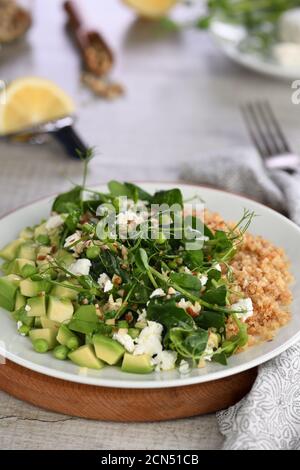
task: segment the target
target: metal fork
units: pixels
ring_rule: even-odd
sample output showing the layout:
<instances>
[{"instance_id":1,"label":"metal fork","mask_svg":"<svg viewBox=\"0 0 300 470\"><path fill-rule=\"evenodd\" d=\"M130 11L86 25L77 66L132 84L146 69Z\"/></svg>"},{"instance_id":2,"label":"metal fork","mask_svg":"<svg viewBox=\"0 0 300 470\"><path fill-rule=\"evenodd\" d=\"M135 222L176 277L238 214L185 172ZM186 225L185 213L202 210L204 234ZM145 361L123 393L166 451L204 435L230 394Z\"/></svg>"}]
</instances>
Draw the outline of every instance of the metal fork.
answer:
<instances>
[{"instance_id":1,"label":"metal fork","mask_svg":"<svg viewBox=\"0 0 300 470\"><path fill-rule=\"evenodd\" d=\"M259 101L255 102L250 102L242 105L241 109L244 120L251 139L261 157L262 157L267 167L273 169L280 169L292 174L296 173L300 168L300 156L293 153L290 146L268 101Z\"/></svg>"}]
</instances>

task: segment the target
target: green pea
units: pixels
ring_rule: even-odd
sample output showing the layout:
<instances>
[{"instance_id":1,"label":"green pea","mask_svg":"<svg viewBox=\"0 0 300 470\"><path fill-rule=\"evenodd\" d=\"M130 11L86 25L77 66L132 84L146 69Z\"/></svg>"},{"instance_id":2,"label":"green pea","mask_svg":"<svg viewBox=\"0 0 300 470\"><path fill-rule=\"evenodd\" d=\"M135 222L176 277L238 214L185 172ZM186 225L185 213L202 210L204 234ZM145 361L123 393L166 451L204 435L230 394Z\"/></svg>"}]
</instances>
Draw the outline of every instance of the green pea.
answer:
<instances>
[{"instance_id":1,"label":"green pea","mask_svg":"<svg viewBox=\"0 0 300 470\"><path fill-rule=\"evenodd\" d=\"M94 259L98 257L100 253L100 248L97 246L92 246L87 249L86 254L87 258L92 259Z\"/></svg>"},{"instance_id":2,"label":"green pea","mask_svg":"<svg viewBox=\"0 0 300 470\"><path fill-rule=\"evenodd\" d=\"M33 346L36 352L41 353L45 353L49 350L49 346L48 343L45 339L39 338L41 339L37 339L33 342Z\"/></svg>"},{"instance_id":3,"label":"green pea","mask_svg":"<svg viewBox=\"0 0 300 470\"><path fill-rule=\"evenodd\" d=\"M78 348L79 346L79 341L77 337L75 336L74 336L67 341L67 346L70 350L74 350Z\"/></svg>"},{"instance_id":4,"label":"green pea","mask_svg":"<svg viewBox=\"0 0 300 470\"><path fill-rule=\"evenodd\" d=\"M69 351L70 352L69 348L63 345L59 345L53 350L53 354L56 359L63 360L67 359L68 355Z\"/></svg>"},{"instance_id":5,"label":"green pea","mask_svg":"<svg viewBox=\"0 0 300 470\"><path fill-rule=\"evenodd\" d=\"M28 332L32 329L30 327L26 325L22 325L18 330L19 334L27 336L30 333Z\"/></svg>"},{"instance_id":6,"label":"green pea","mask_svg":"<svg viewBox=\"0 0 300 470\"><path fill-rule=\"evenodd\" d=\"M177 269L177 263L174 261L170 261L168 264L169 268L173 269Z\"/></svg>"},{"instance_id":7,"label":"green pea","mask_svg":"<svg viewBox=\"0 0 300 470\"><path fill-rule=\"evenodd\" d=\"M136 328L129 328L128 331L129 337L130 335L132 339L134 339L138 337L140 333L140 330Z\"/></svg>"},{"instance_id":8,"label":"green pea","mask_svg":"<svg viewBox=\"0 0 300 470\"><path fill-rule=\"evenodd\" d=\"M121 320L117 322L117 327L120 328L128 328L128 322L124 320Z\"/></svg>"},{"instance_id":9,"label":"green pea","mask_svg":"<svg viewBox=\"0 0 300 470\"><path fill-rule=\"evenodd\" d=\"M39 244L47 246L48 245L50 245L50 239L48 235L44 234L40 234L36 239L36 240Z\"/></svg>"}]
</instances>

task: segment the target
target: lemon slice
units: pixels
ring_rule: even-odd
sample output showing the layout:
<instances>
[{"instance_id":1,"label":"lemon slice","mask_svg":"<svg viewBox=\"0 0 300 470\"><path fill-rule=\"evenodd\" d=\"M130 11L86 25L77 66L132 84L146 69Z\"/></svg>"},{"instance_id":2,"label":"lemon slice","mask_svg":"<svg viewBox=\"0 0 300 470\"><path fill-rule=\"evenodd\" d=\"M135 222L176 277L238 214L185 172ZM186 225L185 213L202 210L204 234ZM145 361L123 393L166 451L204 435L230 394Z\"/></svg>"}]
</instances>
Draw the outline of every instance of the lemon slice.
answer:
<instances>
[{"instance_id":1,"label":"lemon slice","mask_svg":"<svg viewBox=\"0 0 300 470\"><path fill-rule=\"evenodd\" d=\"M176 4L178 0L123 0L126 4L135 9L138 14L145 17L152 18L159 18L163 16Z\"/></svg>"},{"instance_id":2,"label":"lemon slice","mask_svg":"<svg viewBox=\"0 0 300 470\"><path fill-rule=\"evenodd\" d=\"M27 77L18 79L10 83L6 89L1 92L0 97L0 134L4 135L7 134L21 131L32 127L41 123L60 118L74 113L75 107L71 98L53 82L36 77Z\"/></svg>"}]
</instances>

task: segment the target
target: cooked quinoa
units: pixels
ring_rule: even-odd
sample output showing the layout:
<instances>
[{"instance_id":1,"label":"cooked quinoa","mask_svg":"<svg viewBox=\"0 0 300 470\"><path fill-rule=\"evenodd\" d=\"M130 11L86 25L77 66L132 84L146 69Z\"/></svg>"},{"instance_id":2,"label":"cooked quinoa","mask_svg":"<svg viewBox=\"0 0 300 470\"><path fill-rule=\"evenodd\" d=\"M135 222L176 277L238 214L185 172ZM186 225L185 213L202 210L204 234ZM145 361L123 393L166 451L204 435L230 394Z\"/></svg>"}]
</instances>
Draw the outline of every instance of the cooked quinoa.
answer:
<instances>
[{"instance_id":1,"label":"cooked quinoa","mask_svg":"<svg viewBox=\"0 0 300 470\"><path fill-rule=\"evenodd\" d=\"M242 293L247 297L251 298L254 308L252 316L246 320L248 327L249 340L247 345L251 345L259 341L269 341L273 339L278 329L288 323L291 316L289 308L292 301L292 293L290 287L293 281L293 277L290 272L290 263L283 249L276 246L269 241L261 237L246 233L238 251L230 264L233 270L235 281ZM213 230L220 229L224 230L228 226L219 214L205 211L205 223ZM227 329L228 334L230 335L236 332L236 327L232 322L228 322ZM231 301L234 302L239 298L237 295L232 294Z\"/></svg>"}]
</instances>

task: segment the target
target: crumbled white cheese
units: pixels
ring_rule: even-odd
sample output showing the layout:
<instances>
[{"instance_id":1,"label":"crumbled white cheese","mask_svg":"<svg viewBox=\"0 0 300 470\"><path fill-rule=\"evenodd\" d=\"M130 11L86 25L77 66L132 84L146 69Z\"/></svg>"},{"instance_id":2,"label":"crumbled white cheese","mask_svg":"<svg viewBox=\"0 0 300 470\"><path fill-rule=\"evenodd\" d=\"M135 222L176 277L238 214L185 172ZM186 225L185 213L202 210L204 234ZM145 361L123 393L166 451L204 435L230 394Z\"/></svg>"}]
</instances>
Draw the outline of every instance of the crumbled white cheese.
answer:
<instances>
[{"instance_id":1,"label":"crumbled white cheese","mask_svg":"<svg viewBox=\"0 0 300 470\"><path fill-rule=\"evenodd\" d=\"M162 297L166 295L163 289L159 288L157 289L156 289L151 293L150 298L157 297Z\"/></svg>"},{"instance_id":2,"label":"crumbled white cheese","mask_svg":"<svg viewBox=\"0 0 300 470\"><path fill-rule=\"evenodd\" d=\"M82 235L80 231L77 231L65 239L64 247L67 248L71 247L70 248L71 250L76 251L76 245L72 246L75 243L80 241L81 239L81 235Z\"/></svg>"},{"instance_id":3,"label":"crumbled white cheese","mask_svg":"<svg viewBox=\"0 0 300 470\"><path fill-rule=\"evenodd\" d=\"M300 8L293 8L295 9L290 9L283 13L280 18L278 28L279 26L279 36L282 41L291 43L300 44Z\"/></svg>"},{"instance_id":4,"label":"crumbled white cheese","mask_svg":"<svg viewBox=\"0 0 300 470\"><path fill-rule=\"evenodd\" d=\"M143 329L140 334L136 339L136 346L134 351L134 355L148 354L151 356L155 355L159 355L162 351L162 343L161 345L163 326L159 323L151 321L148 321L147 324L148 326Z\"/></svg>"},{"instance_id":5,"label":"crumbled white cheese","mask_svg":"<svg viewBox=\"0 0 300 470\"><path fill-rule=\"evenodd\" d=\"M73 274L76 275L88 275L90 271L91 266L91 262L89 259L81 258L83 259L79 259L69 266L68 270Z\"/></svg>"},{"instance_id":6,"label":"crumbled white cheese","mask_svg":"<svg viewBox=\"0 0 300 470\"><path fill-rule=\"evenodd\" d=\"M209 277L205 274L203 274L199 273L198 277L199 281L200 279L201 285L203 287L207 284L208 278Z\"/></svg>"},{"instance_id":7,"label":"crumbled white cheese","mask_svg":"<svg viewBox=\"0 0 300 470\"><path fill-rule=\"evenodd\" d=\"M216 334L217 333L210 332L209 335L208 340L205 351L204 352L202 356L202 359L205 361L211 361L216 349L217 349L218 345L218 338Z\"/></svg>"},{"instance_id":8,"label":"crumbled white cheese","mask_svg":"<svg viewBox=\"0 0 300 470\"><path fill-rule=\"evenodd\" d=\"M112 283L110 278L109 277L106 273L102 273L99 277L98 279L98 283L100 287L105 291L103 292L109 292L113 287L113 283Z\"/></svg>"},{"instance_id":9,"label":"crumbled white cheese","mask_svg":"<svg viewBox=\"0 0 300 470\"><path fill-rule=\"evenodd\" d=\"M184 273L188 274L192 274L192 271L186 266L184 266Z\"/></svg>"},{"instance_id":10,"label":"crumbled white cheese","mask_svg":"<svg viewBox=\"0 0 300 470\"><path fill-rule=\"evenodd\" d=\"M117 333L114 333L113 338L114 339L120 343L127 351L131 353L134 351L135 347L134 341L133 340L130 335L129 335L124 331L119 330Z\"/></svg>"},{"instance_id":11,"label":"crumbled white cheese","mask_svg":"<svg viewBox=\"0 0 300 470\"><path fill-rule=\"evenodd\" d=\"M231 305L231 310L235 311L236 313L237 311L236 316L243 321L247 320L247 319L253 315L253 306L251 298L244 298L246 299L242 299L235 303Z\"/></svg>"},{"instance_id":12,"label":"crumbled white cheese","mask_svg":"<svg viewBox=\"0 0 300 470\"><path fill-rule=\"evenodd\" d=\"M168 291L168 295L175 295L177 293L175 289L173 287L169 287Z\"/></svg>"},{"instance_id":13,"label":"crumbled white cheese","mask_svg":"<svg viewBox=\"0 0 300 470\"><path fill-rule=\"evenodd\" d=\"M121 307L122 303L122 298L117 298L115 301L112 295L111 293L109 296L108 302L105 305L105 311L108 311L117 310Z\"/></svg>"},{"instance_id":14,"label":"crumbled white cheese","mask_svg":"<svg viewBox=\"0 0 300 470\"><path fill-rule=\"evenodd\" d=\"M137 321L140 322L146 321L147 314L146 309L142 309L141 313L139 310L138 313L139 315Z\"/></svg>"},{"instance_id":15,"label":"crumbled white cheese","mask_svg":"<svg viewBox=\"0 0 300 470\"><path fill-rule=\"evenodd\" d=\"M221 265L218 263L217 263L213 265L212 269L214 269L220 272L222 271Z\"/></svg>"},{"instance_id":16,"label":"crumbled white cheese","mask_svg":"<svg viewBox=\"0 0 300 470\"><path fill-rule=\"evenodd\" d=\"M64 220L61 215L54 215L49 218L46 223L45 228L49 231L59 227L64 224Z\"/></svg>"},{"instance_id":17,"label":"crumbled white cheese","mask_svg":"<svg viewBox=\"0 0 300 470\"><path fill-rule=\"evenodd\" d=\"M180 374L183 375L188 374L190 371L190 367L188 362L184 360L181 360L180 364L178 369Z\"/></svg>"},{"instance_id":18,"label":"crumbled white cheese","mask_svg":"<svg viewBox=\"0 0 300 470\"><path fill-rule=\"evenodd\" d=\"M286 67L293 67L295 68L300 66L300 44L297 44L289 42L279 43L273 46L273 55L276 61L280 64Z\"/></svg>"},{"instance_id":19,"label":"crumbled white cheese","mask_svg":"<svg viewBox=\"0 0 300 470\"><path fill-rule=\"evenodd\" d=\"M17 324L17 329L19 330L23 325L24 324L20 321L18 321Z\"/></svg>"},{"instance_id":20,"label":"crumbled white cheese","mask_svg":"<svg viewBox=\"0 0 300 470\"><path fill-rule=\"evenodd\" d=\"M152 360L152 364L156 366L155 369L157 371L161 371L159 370L166 371L171 370L175 368L175 363L177 359L177 355L176 351L164 350L157 356Z\"/></svg>"},{"instance_id":21,"label":"crumbled white cheese","mask_svg":"<svg viewBox=\"0 0 300 470\"><path fill-rule=\"evenodd\" d=\"M31 310L31 309L30 305L25 305L25 307L24 307L26 312L32 311Z\"/></svg>"}]
</instances>

